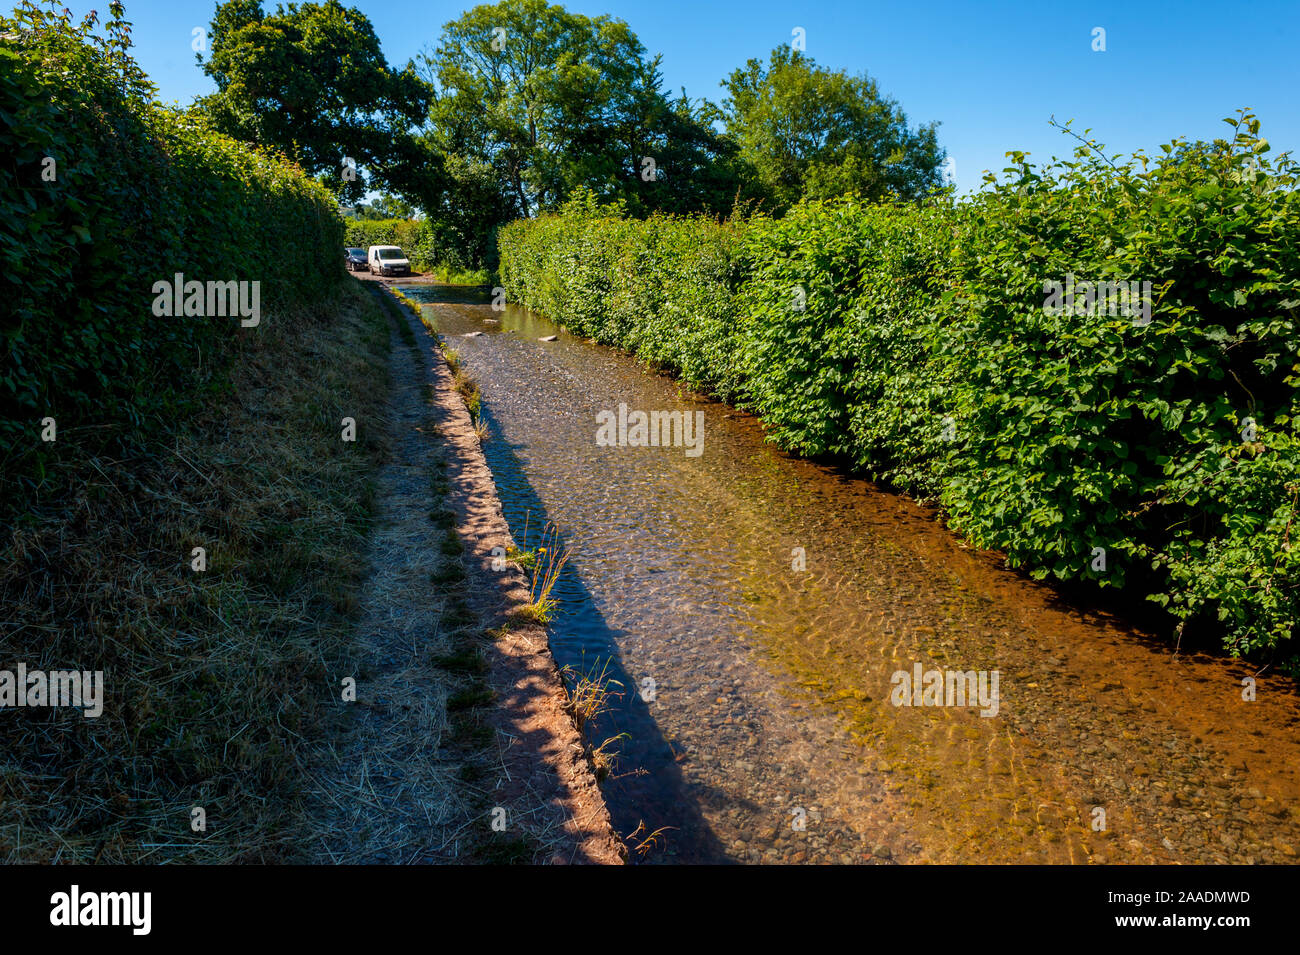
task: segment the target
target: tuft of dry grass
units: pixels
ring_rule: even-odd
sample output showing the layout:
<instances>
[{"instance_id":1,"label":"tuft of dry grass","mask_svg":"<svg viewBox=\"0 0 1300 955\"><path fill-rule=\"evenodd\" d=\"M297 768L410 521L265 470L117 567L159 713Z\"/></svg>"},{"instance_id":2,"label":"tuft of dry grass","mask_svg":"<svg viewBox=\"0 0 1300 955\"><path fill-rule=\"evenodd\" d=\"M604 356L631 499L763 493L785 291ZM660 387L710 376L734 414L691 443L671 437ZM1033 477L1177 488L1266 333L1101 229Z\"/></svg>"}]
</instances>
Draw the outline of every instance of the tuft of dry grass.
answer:
<instances>
[{"instance_id":1,"label":"tuft of dry grass","mask_svg":"<svg viewBox=\"0 0 1300 955\"><path fill-rule=\"evenodd\" d=\"M611 748L614 743L631 739L630 734L622 733L604 740L598 747L589 747L589 755L597 783L603 782L613 770L620 754Z\"/></svg>"},{"instance_id":2,"label":"tuft of dry grass","mask_svg":"<svg viewBox=\"0 0 1300 955\"><path fill-rule=\"evenodd\" d=\"M448 367L454 375L462 370L462 362L459 350L445 345L441 350Z\"/></svg>"},{"instance_id":3,"label":"tuft of dry grass","mask_svg":"<svg viewBox=\"0 0 1300 955\"><path fill-rule=\"evenodd\" d=\"M561 540L555 524L548 524L543 532L540 544L531 551L515 550L512 558L530 573L530 589L529 604L516 612L519 617L530 622L548 624L553 620L559 605L552 593L560 574L571 558L571 551Z\"/></svg>"},{"instance_id":4,"label":"tuft of dry grass","mask_svg":"<svg viewBox=\"0 0 1300 955\"><path fill-rule=\"evenodd\" d=\"M102 717L86 720L79 711L22 709L6 712L0 726L0 862L271 862L292 859L306 827L301 808L304 760L326 703L337 696L341 674L356 672L349 641L374 490L372 475L384 452L388 332L381 310L354 285L312 313L269 315L244 342L231 373L231 390L213 394L201 414L172 426L164 439L129 461L65 453L65 495L29 510L0 545L0 594L5 620L0 667L104 670L106 703ZM355 443L340 438L345 416L358 423ZM206 811L207 831L191 830L191 809ZM206 548L207 570L190 569L195 547Z\"/></svg>"},{"instance_id":5,"label":"tuft of dry grass","mask_svg":"<svg viewBox=\"0 0 1300 955\"><path fill-rule=\"evenodd\" d=\"M608 659L598 672L581 673L571 666L564 667L562 671L569 694L569 710L580 733L584 733L588 724L609 709L611 699L622 697L623 684L608 675L609 663Z\"/></svg>"},{"instance_id":6,"label":"tuft of dry grass","mask_svg":"<svg viewBox=\"0 0 1300 955\"><path fill-rule=\"evenodd\" d=\"M478 385L463 367L458 367L453 374L453 386L463 399L472 419L477 419L481 409L481 393Z\"/></svg>"},{"instance_id":7,"label":"tuft of dry grass","mask_svg":"<svg viewBox=\"0 0 1300 955\"><path fill-rule=\"evenodd\" d=\"M678 827L661 827L651 832L645 824L644 820L641 820L636 829L625 838L639 858L644 858L660 846L661 840L665 839L665 833L676 829Z\"/></svg>"},{"instance_id":8,"label":"tuft of dry grass","mask_svg":"<svg viewBox=\"0 0 1300 955\"><path fill-rule=\"evenodd\" d=\"M572 666L566 666L561 671L568 696L568 710L582 738L586 754L598 783L604 781L614 769L619 754L613 746L631 737L625 732L606 739L596 747L587 738L588 727L601 715L610 709L611 701L624 695L624 685L609 676L610 661L606 660L599 670L582 673Z\"/></svg>"}]
</instances>

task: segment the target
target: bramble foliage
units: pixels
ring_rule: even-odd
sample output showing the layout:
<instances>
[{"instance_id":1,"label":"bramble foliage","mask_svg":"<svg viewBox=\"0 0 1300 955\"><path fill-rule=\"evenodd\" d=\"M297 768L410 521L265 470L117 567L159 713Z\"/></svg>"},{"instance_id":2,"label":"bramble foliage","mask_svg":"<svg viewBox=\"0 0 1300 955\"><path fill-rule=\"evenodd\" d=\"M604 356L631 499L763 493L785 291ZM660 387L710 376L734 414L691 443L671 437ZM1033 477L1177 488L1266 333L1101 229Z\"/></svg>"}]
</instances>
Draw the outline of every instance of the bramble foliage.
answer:
<instances>
[{"instance_id":1,"label":"bramble foliage","mask_svg":"<svg viewBox=\"0 0 1300 955\"><path fill-rule=\"evenodd\" d=\"M953 318L960 367L956 414L961 438L940 498L956 528L1041 576L1094 578L1101 584L1123 585L1129 576L1183 619L1215 607L1227 646L1237 652L1275 643L1293 632L1300 607L1300 583L1287 534L1300 472L1294 417L1300 356L1296 308L1300 303L1300 210L1296 167L1286 155L1271 163L1254 116L1232 118L1233 139L1166 145L1155 159L1139 154L1123 164L1105 156L1098 144L1084 139L1072 160L1038 171L1016 153L1008 176L977 203L959 250L967 310ZM1071 274L1094 280L1151 282L1150 324L1122 314L1044 309L1044 281ZM1093 571L1089 555L1096 546L1107 550L1106 571Z\"/></svg>"},{"instance_id":2,"label":"bramble foliage","mask_svg":"<svg viewBox=\"0 0 1300 955\"><path fill-rule=\"evenodd\" d=\"M702 218L625 219L585 198L553 216L510 225L500 232L501 280L510 297L596 339L628 349L762 416L774 441L806 455L836 455L874 476L941 503L951 526L1035 575L1137 589L1181 619L1214 628L1234 655L1274 647L1293 636L1300 611L1300 561L1295 542L1300 493L1300 336L1300 213L1296 166L1285 156L1271 161L1253 115L1234 117L1232 140L1168 144L1155 159L1139 154L1121 163L1084 139L1072 159L1038 170L1015 152L1006 176L972 200L874 206L857 200L805 201L779 221L760 217L724 225ZM1082 293L1074 308L1048 308L1050 283L1070 278L1150 289L1149 299L1087 304Z\"/></svg>"},{"instance_id":3,"label":"bramble foliage","mask_svg":"<svg viewBox=\"0 0 1300 955\"><path fill-rule=\"evenodd\" d=\"M947 199L930 205L870 205L855 201L804 202L780 220L756 220L748 238L748 260L753 265L739 296L748 331L743 345L749 369L746 403L768 423L773 440L802 454L845 456L868 473L913 491L932 492L953 374L945 346L942 304L953 295L951 270L956 212Z\"/></svg>"},{"instance_id":4,"label":"bramble foliage","mask_svg":"<svg viewBox=\"0 0 1300 955\"><path fill-rule=\"evenodd\" d=\"M0 331L6 344L0 362L0 459L6 479L28 487L44 473L38 422L47 415L56 418L60 435L78 433L80 442L114 440L123 446L140 442L154 422L174 416L210 388L241 336L237 320L204 318L154 317L152 284L182 272L188 280L259 281L264 312L309 302L327 293L341 277L342 228L331 195L296 169L217 134L153 102L154 89L129 56L129 26L116 2L103 35L92 33L93 16L77 25L68 17L25 2L0 23L0 158L9 187L0 199L0 272L5 283Z\"/></svg>"}]
</instances>

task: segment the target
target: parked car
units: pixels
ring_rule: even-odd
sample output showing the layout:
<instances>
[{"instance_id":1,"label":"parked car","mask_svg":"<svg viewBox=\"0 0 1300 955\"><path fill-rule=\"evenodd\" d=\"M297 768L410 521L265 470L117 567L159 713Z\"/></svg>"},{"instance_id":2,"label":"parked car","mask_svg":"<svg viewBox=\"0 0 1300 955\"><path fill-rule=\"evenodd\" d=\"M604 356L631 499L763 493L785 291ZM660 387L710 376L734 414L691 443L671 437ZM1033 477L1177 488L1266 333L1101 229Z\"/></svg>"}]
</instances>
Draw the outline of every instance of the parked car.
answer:
<instances>
[{"instance_id":1,"label":"parked car","mask_svg":"<svg viewBox=\"0 0 1300 955\"><path fill-rule=\"evenodd\" d=\"M368 250L368 265L370 273L377 273L381 275L389 275L393 274L402 275L409 274L410 265L405 253L397 246L370 246Z\"/></svg>"},{"instance_id":2,"label":"parked car","mask_svg":"<svg viewBox=\"0 0 1300 955\"><path fill-rule=\"evenodd\" d=\"M345 266L351 271L359 271L367 268L367 253L364 248L344 248Z\"/></svg>"}]
</instances>

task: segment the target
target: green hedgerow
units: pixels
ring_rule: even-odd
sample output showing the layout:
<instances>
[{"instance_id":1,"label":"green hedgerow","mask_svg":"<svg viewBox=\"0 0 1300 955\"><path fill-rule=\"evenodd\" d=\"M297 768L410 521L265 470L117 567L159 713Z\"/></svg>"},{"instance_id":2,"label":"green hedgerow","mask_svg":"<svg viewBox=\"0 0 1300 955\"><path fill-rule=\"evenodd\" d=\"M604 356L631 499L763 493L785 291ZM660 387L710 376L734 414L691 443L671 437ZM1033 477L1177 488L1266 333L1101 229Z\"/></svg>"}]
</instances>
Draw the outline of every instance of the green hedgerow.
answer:
<instances>
[{"instance_id":1,"label":"green hedgerow","mask_svg":"<svg viewBox=\"0 0 1300 955\"><path fill-rule=\"evenodd\" d=\"M852 199L800 203L779 221L762 217L723 223L699 216L631 220L581 194L556 214L510 225L499 232L500 272L507 296L583 334L626 350L762 417L773 440L801 454L830 456L942 505L950 526L1034 575L1136 589L1183 619L1210 624L1233 654L1276 646L1293 637L1300 612L1300 569L1296 555L1300 450L1296 430L1300 372L1300 203L1296 165L1285 155L1273 159L1252 114L1231 117L1232 139L1165 144L1158 156L1111 157L1083 137L1072 158L1040 169L1013 151L1007 174L967 201L940 195L922 204L874 204Z\"/></svg>"},{"instance_id":2,"label":"green hedgerow","mask_svg":"<svg viewBox=\"0 0 1300 955\"><path fill-rule=\"evenodd\" d=\"M0 160L7 186L0 198L0 282L4 283L0 321L0 459L9 503L29 498L41 484L49 451L38 438L42 418L54 417L60 434L119 448L139 446L155 422L176 417L220 385L226 361L255 338L230 319L154 316L152 284L182 273L188 281L259 281L261 308L272 312L325 299L341 279L342 224L332 195L295 166L206 129L202 116L166 108L154 101L154 88L129 56L129 27L117 2L101 36L94 32L94 15L76 25L69 17L23 2L0 23Z\"/></svg>"}]
</instances>

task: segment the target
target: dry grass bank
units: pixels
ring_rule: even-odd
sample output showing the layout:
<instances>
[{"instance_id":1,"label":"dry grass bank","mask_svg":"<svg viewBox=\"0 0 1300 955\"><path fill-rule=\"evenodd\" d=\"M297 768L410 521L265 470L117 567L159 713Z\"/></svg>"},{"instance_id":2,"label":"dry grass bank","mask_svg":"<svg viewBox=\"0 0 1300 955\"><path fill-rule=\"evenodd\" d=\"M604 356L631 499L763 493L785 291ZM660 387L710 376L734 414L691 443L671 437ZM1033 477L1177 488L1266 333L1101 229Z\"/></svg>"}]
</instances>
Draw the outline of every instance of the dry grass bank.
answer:
<instances>
[{"instance_id":1,"label":"dry grass bank","mask_svg":"<svg viewBox=\"0 0 1300 955\"><path fill-rule=\"evenodd\" d=\"M307 862L352 864L526 862L536 855L535 842L517 830L499 837L490 828L492 802L486 798L482 781L492 776L492 736L483 719L493 700L485 680L484 637L478 616L467 604L464 552L455 528L456 516L449 508L448 451L434 406L430 362L436 358L387 295L376 297L392 321L392 398L386 423L389 454L378 472L374 524L365 559L368 575L361 589L356 634L356 701L332 706L331 721L311 764L310 838L304 843Z\"/></svg>"},{"instance_id":2,"label":"dry grass bank","mask_svg":"<svg viewBox=\"0 0 1300 955\"><path fill-rule=\"evenodd\" d=\"M337 301L325 303L313 314L266 316L258 329L248 330L232 373L233 392L213 396L197 419L178 425L145 457L117 461L78 453L75 434L59 434L62 485L70 489L26 514L0 539L0 668L104 670L104 714L93 720L72 709L14 709L0 712L0 862L248 862L292 859L304 828L302 788L304 754L343 675L356 671L349 644L373 495L372 475L384 453L389 327L370 297L348 282ZM358 422L355 444L340 439L344 416ZM207 570L190 569L195 547L206 548ZM192 832L191 811L205 810L207 831Z\"/></svg>"},{"instance_id":3,"label":"dry grass bank","mask_svg":"<svg viewBox=\"0 0 1300 955\"><path fill-rule=\"evenodd\" d=\"M627 854L614 832L563 682L551 655L545 627L522 618L531 601L521 567L493 560L513 547L494 482L481 450L482 434L470 412L477 410L478 391L440 346L429 316L395 291L381 293L403 344L394 348L393 457L381 472L380 518L371 542L374 573L367 585L360 639L375 667L364 688L367 704L347 712L354 723L351 745L330 751L322 794L333 809L321 815L321 842L336 861L531 862L621 864Z\"/></svg>"},{"instance_id":4,"label":"dry grass bank","mask_svg":"<svg viewBox=\"0 0 1300 955\"><path fill-rule=\"evenodd\" d=\"M524 594L519 575L484 572L489 545L510 543L472 422L434 344L389 297L352 282L313 314L264 317L261 327L244 332L228 391L214 392L198 417L174 426L148 452L124 461L93 454L77 432L60 433L52 493L28 502L0 542L0 669L104 671L103 715L87 720L79 709L0 709L0 862L620 862L621 855L540 627L501 627ZM356 442L341 440L344 418L356 420ZM355 703L342 699L346 678L356 681ZM194 548L206 550L206 569L193 569ZM494 809L509 814L505 829L492 827ZM206 829L192 827L194 810L204 811Z\"/></svg>"}]
</instances>

